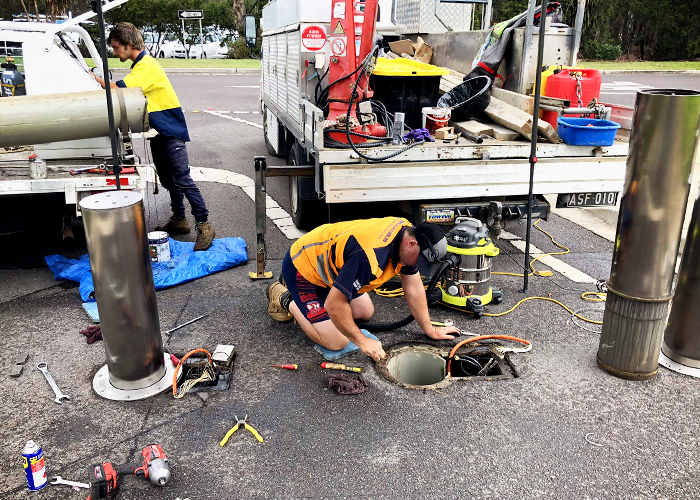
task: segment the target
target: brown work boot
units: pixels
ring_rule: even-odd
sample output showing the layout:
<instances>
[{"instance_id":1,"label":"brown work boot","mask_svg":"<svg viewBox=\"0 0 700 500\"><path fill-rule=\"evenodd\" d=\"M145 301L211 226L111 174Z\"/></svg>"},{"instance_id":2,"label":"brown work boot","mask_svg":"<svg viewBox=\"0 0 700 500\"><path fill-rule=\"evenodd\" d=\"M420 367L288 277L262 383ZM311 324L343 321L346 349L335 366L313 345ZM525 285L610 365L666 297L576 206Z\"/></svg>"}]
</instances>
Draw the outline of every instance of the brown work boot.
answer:
<instances>
[{"instance_id":1,"label":"brown work boot","mask_svg":"<svg viewBox=\"0 0 700 500\"><path fill-rule=\"evenodd\" d=\"M287 288L278 281L275 281L269 285L266 291L268 302L268 313L275 321L282 322L287 322L293 319L293 317L289 311L288 306L291 299Z\"/></svg>"},{"instance_id":2,"label":"brown work boot","mask_svg":"<svg viewBox=\"0 0 700 500\"><path fill-rule=\"evenodd\" d=\"M170 218L166 224L162 226L156 226L156 231L166 231L169 235L180 234L188 234L192 231L188 222L185 218L174 215L170 217Z\"/></svg>"},{"instance_id":3,"label":"brown work boot","mask_svg":"<svg viewBox=\"0 0 700 500\"><path fill-rule=\"evenodd\" d=\"M209 249L212 245L213 240L215 236L215 231L212 224L207 221L205 222L200 222L196 223L196 227L197 235L196 242L194 247L194 251L203 251Z\"/></svg>"}]
</instances>

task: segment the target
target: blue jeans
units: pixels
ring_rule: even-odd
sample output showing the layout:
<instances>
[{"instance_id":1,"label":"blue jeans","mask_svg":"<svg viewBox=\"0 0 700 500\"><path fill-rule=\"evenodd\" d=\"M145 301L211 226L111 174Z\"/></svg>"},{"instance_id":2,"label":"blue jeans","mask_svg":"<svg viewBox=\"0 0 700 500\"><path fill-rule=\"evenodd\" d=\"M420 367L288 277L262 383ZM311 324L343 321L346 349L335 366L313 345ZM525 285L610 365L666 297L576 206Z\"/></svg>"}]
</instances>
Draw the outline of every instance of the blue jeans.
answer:
<instances>
[{"instance_id":1,"label":"blue jeans","mask_svg":"<svg viewBox=\"0 0 700 500\"><path fill-rule=\"evenodd\" d=\"M149 141L150 143L153 159L162 186L169 191L173 215L184 218L185 214L184 197L190 203L193 215L197 222L205 222L208 218L208 211L201 193L191 177L187 152L185 143L182 139L175 137L166 137L158 135Z\"/></svg>"}]
</instances>

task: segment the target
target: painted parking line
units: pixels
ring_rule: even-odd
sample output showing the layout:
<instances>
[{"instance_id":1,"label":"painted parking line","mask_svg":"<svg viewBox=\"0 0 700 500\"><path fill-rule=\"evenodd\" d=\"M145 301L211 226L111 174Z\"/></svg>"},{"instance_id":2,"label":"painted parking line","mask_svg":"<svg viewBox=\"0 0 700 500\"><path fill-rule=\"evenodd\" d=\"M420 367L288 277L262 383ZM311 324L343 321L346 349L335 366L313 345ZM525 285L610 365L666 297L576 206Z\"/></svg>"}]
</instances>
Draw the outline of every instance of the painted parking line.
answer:
<instances>
[{"instance_id":1,"label":"painted parking line","mask_svg":"<svg viewBox=\"0 0 700 500\"><path fill-rule=\"evenodd\" d=\"M260 124L245 120L235 117L226 115L216 111L208 110L203 110L204 113L206 113L223 118L242 123L261 129L264 127Z\"/></svg>"},{"instance_id":2,"label":"painted parking line","mask_svg":"<svg viewBox=\"0 0 700 500\"><path fill-rule=\"evenodd\" d=\"M227 88L252 88L259 89L260 87L260 85L228 85Z\"/></svg>"},{"instance_id":3,"label":"painted parking line","mask_svg":"<svg viewBox=\"0 0 700 500\"><path fill-rule=\"evenodd\" d=\"M240 187L251 200L255 201L255 183L253 179L243 174L222 169L202 167L192 167L191 165L190 170L192 178L195 182L212 182ZM302 236L305 232L296 228L290 215L268 194L266 197L266 215L285 236L291 240L295 240ZM150 182L155 182L153 168L139 167L139 174Z\"/></svg>"},{"instance_id":4,"label":"painted parking line","mask_svg":"<svg viewBox=\"0 0 700 500\"><path fill-rule=\"evenodd\" d=\"M579 283L591 283L596 284L598 280L590 276L553 256L546 255L537 261L542 264L561 274L572 281ZM526 242L517 236L506 231L501 231L500 238L507 240L520 251L524 253L525 251ZM539 257L547 253L538 248L531 243L530 246L530 255L533 259Z\"/></svg>"}]
</instances>

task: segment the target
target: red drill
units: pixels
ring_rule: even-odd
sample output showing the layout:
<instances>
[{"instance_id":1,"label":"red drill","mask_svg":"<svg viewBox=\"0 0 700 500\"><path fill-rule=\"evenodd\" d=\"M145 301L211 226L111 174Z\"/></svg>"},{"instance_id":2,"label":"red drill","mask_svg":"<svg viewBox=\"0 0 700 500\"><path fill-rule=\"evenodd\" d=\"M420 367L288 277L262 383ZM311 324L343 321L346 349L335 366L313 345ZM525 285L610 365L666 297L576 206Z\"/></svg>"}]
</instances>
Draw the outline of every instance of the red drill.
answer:
<instances>
[{"instance_id":1,"label":"red drill","mask_svg":"<svg viewBox=\"0 0 700 500\"><path fill-rule=\"evenodd\" d=\"M92 478L91 485L91 494L87 500L97 500L111 497L116 493L119 482L119 477L133 474L149 479L152 484L160 486L166 485L170 479L170 471L167 456L160 445L153 444L144 448L141 454L144 461L139 465L126 465L115 469L112 463L106 462L92 466L90 472Z\"/></svg>"}]
</instances>

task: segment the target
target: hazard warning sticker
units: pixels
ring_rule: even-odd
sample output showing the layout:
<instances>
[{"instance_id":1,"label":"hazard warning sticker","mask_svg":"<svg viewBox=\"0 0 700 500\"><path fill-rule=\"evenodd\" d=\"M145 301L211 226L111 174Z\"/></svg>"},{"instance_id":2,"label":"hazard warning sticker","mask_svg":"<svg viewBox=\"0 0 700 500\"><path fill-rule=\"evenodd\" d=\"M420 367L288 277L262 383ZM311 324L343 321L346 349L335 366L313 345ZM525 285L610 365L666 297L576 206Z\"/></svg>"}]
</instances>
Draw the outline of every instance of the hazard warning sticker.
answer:
<instances>
[{"instance_id":1,"label":"hazard warning sticker","mask_svg":"<svg viewBox=\"0 0 700 500\"><path fill-rule=\"evenodd\" d=\"M333 31L333 34L336 35L344 35L345 33L345 31L340 21L338 21Z\"/></svg>"},{"instance_id":2,"label":"hazard warning sticker","mask_svg":"<svg viewBox=\"0 0 700 500\"><path fill-rule=\"evenodd\" d=\"M331 51L333 55L339 57L343 57L347 55L347 37L331 37Z\"/></svg>"},{"instance_id":3,"label":"hazard warning sticker","mask_svg":"<svg viewBox=\"0 0 700 500\"><path fill-rule=\"evenodd\" d=\"M309 51L318 51L324 49L326 44L327 38L324 26L313 25L305 28L302 33L301 40L302 46Z\"/></svg>"}]
</instances>

